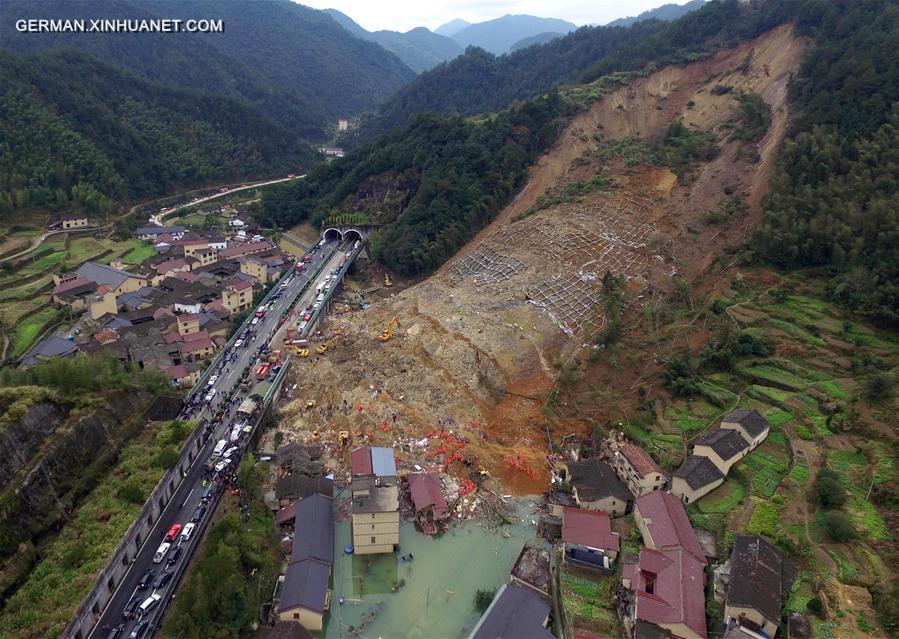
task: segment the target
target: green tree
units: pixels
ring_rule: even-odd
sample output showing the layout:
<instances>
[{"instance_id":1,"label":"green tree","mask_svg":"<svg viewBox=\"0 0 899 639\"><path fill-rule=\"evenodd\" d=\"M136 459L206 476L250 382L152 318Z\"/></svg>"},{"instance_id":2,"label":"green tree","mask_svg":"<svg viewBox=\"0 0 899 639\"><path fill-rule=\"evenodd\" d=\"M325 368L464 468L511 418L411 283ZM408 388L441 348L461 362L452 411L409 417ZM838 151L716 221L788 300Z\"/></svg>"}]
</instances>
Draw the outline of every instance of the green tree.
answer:
<instances>
[{"instance_id":1,"label":"green tree","mask_svg":"<svg viewBox=\"0 0 899 639\"><path fill-rule=\"evenodd\" d=\"M845 512L838 510L832 510L824 513L822 517L822 526L832 540L836 542L843 542L855 537L855 531L850 518Z\"/></svg>"}]
</instances>

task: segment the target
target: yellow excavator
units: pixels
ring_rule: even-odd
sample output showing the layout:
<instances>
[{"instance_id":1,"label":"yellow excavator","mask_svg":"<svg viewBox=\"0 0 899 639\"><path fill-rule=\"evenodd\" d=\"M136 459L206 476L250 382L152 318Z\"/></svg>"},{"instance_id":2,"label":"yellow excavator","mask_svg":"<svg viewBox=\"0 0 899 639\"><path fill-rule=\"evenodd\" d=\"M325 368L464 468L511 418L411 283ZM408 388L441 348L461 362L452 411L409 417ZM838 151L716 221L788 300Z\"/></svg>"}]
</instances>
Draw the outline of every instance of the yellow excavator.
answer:
<instances>
[{"instance_id":1,"label":"yellow excavator","mask_svg":"<svg viewBox=\"0 0 899 639\"><path fill-rule=\"evenodd\" d=\"M385 287L391 287L393 284L389 274L385 273L384 278L384 283Z\"/></svg>"},{"instance_id":2,"label":"yellow excavator","mask_svg":"<svg viewBox=\"0 0 899 639\"><path fill-rule=\"evenodd\" d=\"M398 319L395 317L390 320L390 321L384 329L379 339L383 342L389 341L392 338L394 326L398 326Z\"/></svg>"},{"instance_id":3,"label":"yellow excavator","mask_svg":"<svg viewBox=\"0 0 899 639\"><path fill-rule=\"evenodd\" d=\"M337 341L338 337L339 336L335 336L326 341L320 346L315 351L320 355L325 354L332 345Z\"/></svg>"},{"instance_id":4,"label":"yellow excavator","mask_svg":"<svg viewBox=\"0 0 899 639\"><path fill-rule=\"evenodd\" d=\"M304 349L297 349L297 355L302 358L308 358L309 356L309 351L310 350L302 348Z\"/></svg>"}]
</instances>

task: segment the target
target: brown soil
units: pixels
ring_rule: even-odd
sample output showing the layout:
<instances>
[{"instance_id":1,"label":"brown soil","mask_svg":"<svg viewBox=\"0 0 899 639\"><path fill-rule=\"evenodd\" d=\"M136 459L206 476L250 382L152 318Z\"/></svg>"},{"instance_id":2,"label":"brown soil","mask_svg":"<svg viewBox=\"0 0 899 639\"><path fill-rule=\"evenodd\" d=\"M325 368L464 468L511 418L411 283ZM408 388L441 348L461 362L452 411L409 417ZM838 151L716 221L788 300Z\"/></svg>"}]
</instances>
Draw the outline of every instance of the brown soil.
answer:
<instances>
[{"instance_id":1,"label":"brown soil","mask_svg":"<svg viewBox=\"0 0 899 639\"><path fill-rule=\"evenodd\" d=\"M757 218L755 214L696 234L703 215L722 201L724 184L745 195L762 194L773 153L782 138L786 116L786 82L800 61L803 45L786 25L740 47L690 65L663 69L609 95L573 119L552 150L537 161L524 188L494 221L431 278L401 292L396 289L364 311L337 316L325 330L343 335L332 351L320 359L298 360L295 400L283 409L290 437L334 437L337 430L350 429L356 441L403 447L400 461L436 467L436 438L421 449L409 445L435 430L448 429L467 440L459 452L474 465L484 466L512 493L543 492L547 476L547 425L554 433L589 432L598 419L636 410L638 389L658 379L659 363L651 353L620 361L617 368L598 369L583 381L585 414L564 419L544 410L559 371L586 355L582 345L603 323L597 283L606 270L626 275L639 304L654 303L659 292L672 289L671 276L675 271L692 278L704 272L717 250L741 237ZM679 118L716 133L723 151L685 185L668 169L644 166L625 169L612 160L603 172L616 174L621 186L612 193L595 192L577 201L540 211L521 220L541 196L573 179L589 179L598 168L574 160L598 151L597 131L605 138L657 135ZM719 128L736 114L735 91L751 89L761 94L772 107L773 124L757 150L762 159L756 164L735 160L738 149ZM567 307L552 306L560 281L571 283L584 310L566 318ZM499 278L489 267L461 261L465 256L495 259L518 266ZM377 340L384 326L395 315L400 323L390 343ZM734 87L731 95L715 96L710 90L720 83ZM519 454L527 471L509 467L508 459ZM460 476L470 469L456 461L450 471ZM539 307L541 291L549 291L550 307ZM751 64L745 74L738 68L752 50ZM303 409L308 398L317 401L313 411Z\"/></svg>"}]
</instances>

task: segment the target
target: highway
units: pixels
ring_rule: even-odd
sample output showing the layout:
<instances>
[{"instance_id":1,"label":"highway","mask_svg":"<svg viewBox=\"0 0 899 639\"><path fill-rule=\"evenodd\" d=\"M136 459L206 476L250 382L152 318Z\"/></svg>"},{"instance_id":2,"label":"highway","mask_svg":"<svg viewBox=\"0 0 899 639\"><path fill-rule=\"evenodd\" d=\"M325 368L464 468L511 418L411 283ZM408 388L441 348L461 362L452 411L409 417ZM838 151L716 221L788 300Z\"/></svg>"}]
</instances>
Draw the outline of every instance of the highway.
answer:
<instances>
[{"instance_id":1,"label":"highway","mask_svg":"<svg viewBox=\"0 0 899 639\"><path fill-rule=\"evenodd\" d=\"M294 316L314 302L317 287L335 268L339 269L346 252L352 250L352 243L332 241L313 249L312 260L303 270L281 280L277 285L278 299L269 298L269 308L255 326L242 328L237 340L228 344L229 351L218 360L212 373L217 376L213 383L195 391L186 401L183 417L209 423L205 444L158 519L147 539L143 540L136 556L90 635L88 639L128 638L135 629L142 630L137 637L144 639L153 635L177 587L179 579L202 535L206 522L210 520L218 501L217 495L199 518L195 517L195 509L202 505L207 479L218 479L219 473L207 474L205 467L219 439L227 439L237 416L236 411L249 392L238 387L245 368L256 361L259 347L266 345L273 349L280 348L289 322L281 323L281 318L319 267L323 266L306 292L298 302ZM176 546L182 549L180 556L170 567L165 562L153 563L154 555L173 524L185 525L194 518L197 526L189 540L175 541L169 551L169 557ZM125 619L124 612L131 601L138 600L138 605L152 595L161 595L158 603L145 614ZM173 573L167 584L154 588L152 584L142 590L138 587L141 577L152 570L154 580L167 569ZM233 456L234 467L243 453L248 438L244 436L238 441L239 449ZM211 401L205 401L205 395L214 388L216 392ZM216 481L209 484L219 491L222 485ZM251 424L259 415L253 414ZM285 358L289 349L284 349Z\"/></svg>"}]
</instances>

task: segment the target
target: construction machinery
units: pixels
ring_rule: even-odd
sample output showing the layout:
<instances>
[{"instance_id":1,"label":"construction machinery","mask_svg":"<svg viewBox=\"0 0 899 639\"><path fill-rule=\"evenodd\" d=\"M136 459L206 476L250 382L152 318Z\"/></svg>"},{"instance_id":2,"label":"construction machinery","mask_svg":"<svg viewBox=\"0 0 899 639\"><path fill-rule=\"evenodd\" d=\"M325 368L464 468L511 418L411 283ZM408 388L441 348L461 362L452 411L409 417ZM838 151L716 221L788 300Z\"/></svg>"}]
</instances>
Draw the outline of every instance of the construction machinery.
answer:
<instances>
[{"instance_id":1,"label":"construction machinery","mask_svg":"<svg viewBox=\"0 0 899 639\"><path fill-rule=\"evenodd\" d=\"M349 446L350 439L350 435L349 431L343 430L338 432L338 445L343 448Z\"/></svg>"},{"instance_id":2,"label":"construction machinery","mask_svg":"<svg viewBox=\"0 0 899 639\"><path fill-rule=\"evenodd\" d=\"M337 342L338 336L335 336L326 341L320 346L315 351L320 355L325 354L332 345Z\"/></svg>"},{"instance_id":3,"label":"construction machinery","mask_svg":"<svg viewBox=\"0 0 899 639\"><path fill-rule=\"evenodd\" d=\"M309 356L309 350L307 349L298 349L297 351L297 355L302 358L308 358Z\"/></svg>"},{"instance_id":4,"label":"construction machinery","mask_svg":"<svg viewBox=\"0 0 899 639\"><path fill-rule=\"evenodd\" d=\"M389 274L385 273L384 278L384 283L385 287L391 287L393 284Z\"/></svg>"},{"instance_id":5,"label":"construction machinery","mask_svg":"<svg viewBox=\"0 0 899 639\"><path fill-rule=\"evenodd\" d=\"M392 338L394 326L398 326L398 319L395 317L393 317L384 329L379 339L383 342L389 341Z\"/></svg>"}]
</instances>

